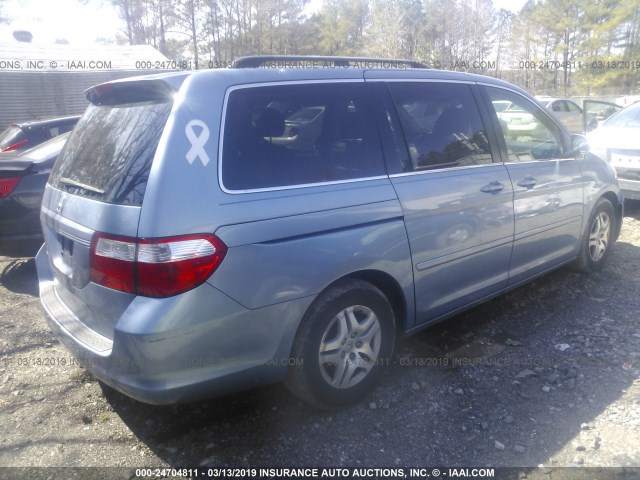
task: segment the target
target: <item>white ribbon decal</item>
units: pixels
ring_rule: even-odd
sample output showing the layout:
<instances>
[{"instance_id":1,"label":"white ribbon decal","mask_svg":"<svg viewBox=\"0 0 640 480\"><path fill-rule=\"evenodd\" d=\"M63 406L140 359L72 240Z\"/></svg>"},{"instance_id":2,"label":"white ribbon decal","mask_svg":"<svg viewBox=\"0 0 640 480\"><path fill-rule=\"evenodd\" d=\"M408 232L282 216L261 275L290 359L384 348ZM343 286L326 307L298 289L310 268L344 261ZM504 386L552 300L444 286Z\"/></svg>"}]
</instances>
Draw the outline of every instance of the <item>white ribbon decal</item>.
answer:
<instances>
[{"instance_id":1,"label":"white ribbon decal","mask_svg":"<svg viewBox=\"0 0 640 480\"><path fill-rule=\"evenodd\" d=\"M185 126L185 133L192 146L186 155L186 159L191 166L198 156L205 167L210 160L204 148L210 134L208 127L202 120L192 120ZM199 127L202 129L199 135L195 132L194 127Z\"/></svg>"}]
</instances>

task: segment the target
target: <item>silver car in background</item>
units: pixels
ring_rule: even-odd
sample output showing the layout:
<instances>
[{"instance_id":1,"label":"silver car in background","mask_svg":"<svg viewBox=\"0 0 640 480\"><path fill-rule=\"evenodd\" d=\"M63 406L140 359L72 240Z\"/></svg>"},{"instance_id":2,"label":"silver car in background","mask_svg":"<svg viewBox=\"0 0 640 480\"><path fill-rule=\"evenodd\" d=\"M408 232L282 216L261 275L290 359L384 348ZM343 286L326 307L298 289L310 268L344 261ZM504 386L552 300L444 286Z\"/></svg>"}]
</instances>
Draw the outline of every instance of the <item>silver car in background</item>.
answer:
<instances>
[{"instance_id":1,"label":"silver car in background","mask_svg":"<svg viewBox=\"0 0 640 480\"><path fill-rule=\"evenodd\" d=\"M44 193L41 220L46 243L36 258L42 304L51 329L90 372L109 385L140 401L159 404L191 401L280 381L313 406L333 409L359 400L371 390L392 360L396 338L414 333L571 262L586 272L602 269L621 228L622 198L611 166L578 148L580 138L571 136L523 90L500 80L470 74L413 68L410 61L312 57L317 64L341 68L289 68L301 59L285 57L287 68L253 68L280 62L281 57L239 59L235 68L148 76L109 82L87 90L89 105L57 160ZM537 127L519 135L505 135L497 110L507 103L532 118Z\"/></svg>"},{"instance_id":2,"label":"silver car in background","mask_svg":"<svg viewBox=\"0 0 640 480\"><path fill-rule=\"evenodd\" d=\"M640 101L619 111L607 119L599 128L587 135L591 152L599 156L611 164L616 170L619 183L625 198L640 200Z\"/></svg>"},{"instance_id":3,"label":"silver car in background","mask_svg":"<svg viewBox=\"0 0 640 480\"><path fill-rule=\"evenodd\" d=\"M570 133L578 134L582 134L586 131L590 131L598 127L598 122L595 116L589 113L585 113L582 108L572 101L567 99L563 99L546 97L536 97L540 104L549 111L553 113L564 125Z\"/></svg>"}]
</instances>

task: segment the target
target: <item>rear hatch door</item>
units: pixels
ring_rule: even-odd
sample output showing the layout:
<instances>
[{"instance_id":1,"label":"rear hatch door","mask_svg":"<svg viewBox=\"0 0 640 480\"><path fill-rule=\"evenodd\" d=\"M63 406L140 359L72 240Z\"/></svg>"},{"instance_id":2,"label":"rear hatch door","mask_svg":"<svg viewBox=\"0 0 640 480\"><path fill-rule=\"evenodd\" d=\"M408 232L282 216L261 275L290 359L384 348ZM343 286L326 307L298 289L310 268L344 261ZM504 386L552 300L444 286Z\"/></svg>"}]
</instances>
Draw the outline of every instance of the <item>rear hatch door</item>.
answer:
<instances>
[{"instance_id":1,"label":"rear hatch door","mask_svg":"<svg viewBox=\"0 0 640 480\"><path fill-rule=\"evenodd\" d=\"M90 282L90 249L92 238L96 232L136 237L141 207L154 156L171 111L176 86L159 79L144 80L122 81L99 85L87 91L87 97L91 103L69 138L52 170L43 200L41 218L50 267L54 277L55 294L79 320L101 336L112 339L114 325L135 296Z\"/></svg>"}]
</instances>

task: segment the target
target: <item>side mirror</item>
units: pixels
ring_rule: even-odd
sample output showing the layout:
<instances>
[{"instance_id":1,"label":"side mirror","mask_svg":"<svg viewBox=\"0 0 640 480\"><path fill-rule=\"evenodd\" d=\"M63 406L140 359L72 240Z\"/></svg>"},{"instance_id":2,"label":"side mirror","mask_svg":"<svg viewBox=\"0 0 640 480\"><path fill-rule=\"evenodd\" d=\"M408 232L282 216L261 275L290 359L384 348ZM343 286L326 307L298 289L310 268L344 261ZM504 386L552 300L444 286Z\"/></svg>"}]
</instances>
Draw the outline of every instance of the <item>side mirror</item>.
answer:
<instances>
[{"instance_id":1,"label":"side mirror","mask_svg":"<svg viewBox=\"0 0 640 480\"><path fill-rule=\"evenodd\" d=\"M579 134L571 134L571 145L572 151L578 154L584 154L589 150L589 146L587 138L583 135Z\"/></svg>"}]
</instances>

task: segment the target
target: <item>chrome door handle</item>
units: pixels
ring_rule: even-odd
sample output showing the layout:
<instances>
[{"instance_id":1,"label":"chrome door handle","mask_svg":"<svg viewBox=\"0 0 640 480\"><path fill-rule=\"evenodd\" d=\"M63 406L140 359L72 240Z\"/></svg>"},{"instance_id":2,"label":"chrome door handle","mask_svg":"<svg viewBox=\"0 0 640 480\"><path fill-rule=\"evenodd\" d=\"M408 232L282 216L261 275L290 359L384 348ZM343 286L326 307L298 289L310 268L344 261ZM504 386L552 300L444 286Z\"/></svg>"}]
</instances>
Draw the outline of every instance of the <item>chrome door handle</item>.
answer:
<instances>
[{"instance_id":1,"label":"chrome door handle","mask_svg":"<svg viewBox=\"0 0 640 480\"><path fill-rule=\"evenodd\" d=\"M504 185L497 181L492 181L487 185L483 186L480 190L485 193L496 193L501 191L504 189Z\"/></svg>"},{"instance_id":2,"label":"chrome door handle","mask_svg":"<svg viewBox=\"0 0 640 480\"><path fill-rule=\"evenodd\" d=\"M525 188L530 189L534 187L537 183L537 180L532 177L528 176L518 182L517 181L517 185Z\"/></svg>"}]
</instances>

